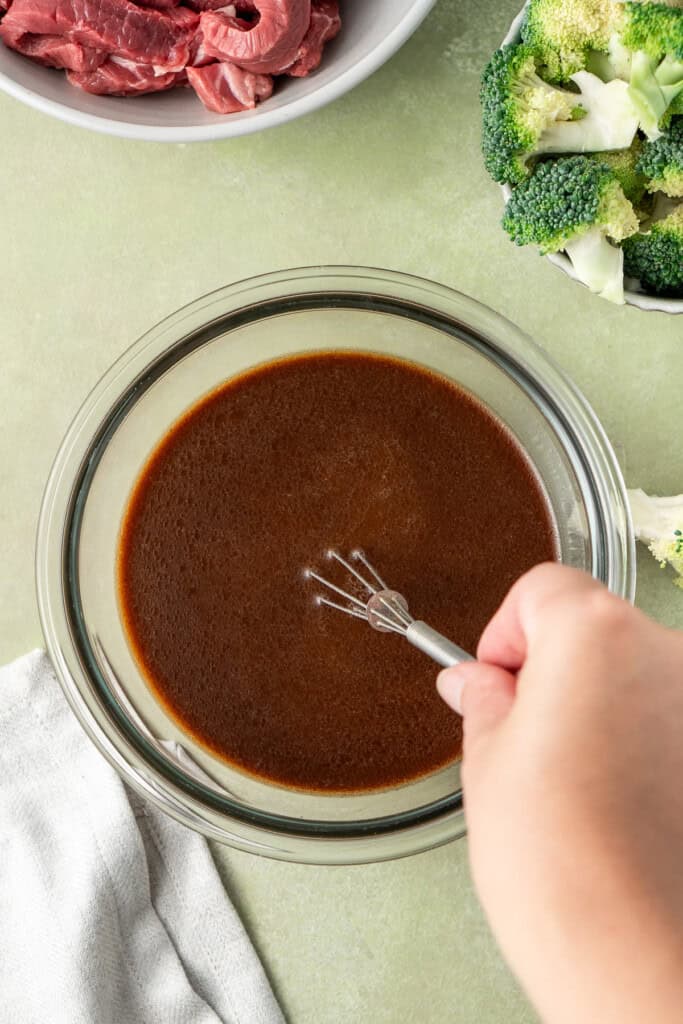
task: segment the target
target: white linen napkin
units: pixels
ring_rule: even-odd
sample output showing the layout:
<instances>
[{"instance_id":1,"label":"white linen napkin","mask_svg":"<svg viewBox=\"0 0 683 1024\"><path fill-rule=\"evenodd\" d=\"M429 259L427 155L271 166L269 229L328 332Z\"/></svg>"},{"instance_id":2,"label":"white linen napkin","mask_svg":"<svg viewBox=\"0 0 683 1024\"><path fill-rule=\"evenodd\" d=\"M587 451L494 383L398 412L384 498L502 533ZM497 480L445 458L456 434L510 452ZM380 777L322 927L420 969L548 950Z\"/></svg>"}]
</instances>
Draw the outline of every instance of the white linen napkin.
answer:
<instances>
[{"instance_id":1,"label":"white linen napkin","mask_svg":"<svg viewBox=\"0 0 683 1024\"><path fill-rule=\"evenodd\" d=\"M225 892L204 839L170 819L130 791L89 740L67 705L46 654L37 650L0 670L0 1023L9 1024L283 1024L283 1018L255 952Z\"/></svg>"}]
</instances>

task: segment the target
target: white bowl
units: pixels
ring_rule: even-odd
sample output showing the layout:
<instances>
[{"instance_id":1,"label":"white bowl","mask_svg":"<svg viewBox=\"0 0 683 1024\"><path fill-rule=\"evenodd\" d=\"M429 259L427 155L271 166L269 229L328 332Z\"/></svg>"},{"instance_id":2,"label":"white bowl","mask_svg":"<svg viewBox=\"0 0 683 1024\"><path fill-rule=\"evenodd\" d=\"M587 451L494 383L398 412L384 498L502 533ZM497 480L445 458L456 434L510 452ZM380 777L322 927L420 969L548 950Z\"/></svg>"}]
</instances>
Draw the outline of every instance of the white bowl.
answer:
<instances>
[{"instance_id":1,"label":"white bowl","mask_svg":"<svg viewBox=\"0 0 683 1024\"><path fill-rule=\"evenodd\" d=\"M625 303L646 311L658 311L673 314L683 314L683 299L669 298L647 294L641 290L638 282L630 279L633 288L624 290ZM521 28L527 5L526 3L511 25L501 45L521 42ZM545 257L553 264L574 280L579 280L568 257L561 253L554 253ZM506 203L510 197L511 189L508 185L503 185L502 190Z\"/></svg>"},{"instance_id":2,"label":"white bowl","mask_svg":"<svg viewBox=\"0 0 683 1024\"><path fill-rule=\"evenodd\" d=\"M35 108L69 123L116 136L158 142L189 142L222 139L251 133L286 122L314 110L335 99L369 76L394 54L422 22L436 0L341 0L342 30L338 37L326 47L321 67L307 78L278 81L274 95L255 110L231 115L218 115L205 110L194 92L184 89L134 98L97 97L69 85L65 73L41 67L0 44L0 89Z\"/></svg>"}]
</instances>

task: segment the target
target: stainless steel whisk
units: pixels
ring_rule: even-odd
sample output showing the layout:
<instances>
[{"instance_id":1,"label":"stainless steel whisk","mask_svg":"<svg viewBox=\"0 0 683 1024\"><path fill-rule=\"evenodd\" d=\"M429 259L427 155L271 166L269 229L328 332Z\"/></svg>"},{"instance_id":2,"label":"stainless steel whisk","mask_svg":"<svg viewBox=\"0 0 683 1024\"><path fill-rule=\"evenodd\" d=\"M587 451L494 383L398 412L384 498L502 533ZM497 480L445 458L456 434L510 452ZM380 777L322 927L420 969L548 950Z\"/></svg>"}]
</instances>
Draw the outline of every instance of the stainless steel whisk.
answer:
<instances>
[{"instance_id":1,"label":"stainless steel whisk","mask_svg":"<svg viewBox=\"0 0 683 1024\"><path fill-rule=\"evenodd\" d=\"M369 596L364 600L323 577L312 569L305 569L305 576L316 581L331 592L344 599L347 603L343 604L322 595L317 596L317 602L348 615L364 620L374 629L380 632L399 634L442 666L447 667L474 659L469 654L421 620L415 620L410 613L406 599L398 592L388 587L360 549L352 551L347 560L334 549L327 553L329 559L337 562L362 586ZM351 560L358 562L365 568L371 579L353 566Z\"/></svg>"}]
</instances>

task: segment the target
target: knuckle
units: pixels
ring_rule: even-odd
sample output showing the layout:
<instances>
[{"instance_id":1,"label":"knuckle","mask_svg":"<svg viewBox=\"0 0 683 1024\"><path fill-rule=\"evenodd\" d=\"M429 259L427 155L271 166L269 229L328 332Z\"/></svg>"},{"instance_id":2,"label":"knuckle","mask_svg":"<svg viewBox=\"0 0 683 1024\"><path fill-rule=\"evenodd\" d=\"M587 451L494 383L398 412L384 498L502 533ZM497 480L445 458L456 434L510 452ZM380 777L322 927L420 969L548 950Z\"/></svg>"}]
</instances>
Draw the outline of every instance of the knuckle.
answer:
<instances>
[{"instance_id":1,"label":"knuckle","mask_svg":"<svg viewBox=\"0 0 683 1024\"><path fill-rule=\"evenodd\" d=\"M580 642L592 648L598 647L604 650L626 652L633 643L636 631L638 613L627 603L605 590L586 595L576 610Z\"/></svg>"},{"instance_id":2,"label":"knuckle","mask_svg":"<svg viewBox=\"0 0 683 1024\"><path fill-rule=\"evenodd\" d=\"M600 590L585 597L581 603L586 618L591 622L599 625L601 629L607 632L619 632L633 627L634 610L625 601L616 597L606 590Z\"/></svg>"},{"instance_id":3,"label":"knuckle","mask_svg":"<svg viewBox=\"0 0 683 1024\"><path fill-rule=\"evenodd\" d=\"M544 606L544 636L546 640L552 639L554 651L600 648L604 650L627 649L633 641L636 631L638 613L626 602L601 587L582 593L563 594L557 593L549 597Z\"/></svg>"}]
</instances>

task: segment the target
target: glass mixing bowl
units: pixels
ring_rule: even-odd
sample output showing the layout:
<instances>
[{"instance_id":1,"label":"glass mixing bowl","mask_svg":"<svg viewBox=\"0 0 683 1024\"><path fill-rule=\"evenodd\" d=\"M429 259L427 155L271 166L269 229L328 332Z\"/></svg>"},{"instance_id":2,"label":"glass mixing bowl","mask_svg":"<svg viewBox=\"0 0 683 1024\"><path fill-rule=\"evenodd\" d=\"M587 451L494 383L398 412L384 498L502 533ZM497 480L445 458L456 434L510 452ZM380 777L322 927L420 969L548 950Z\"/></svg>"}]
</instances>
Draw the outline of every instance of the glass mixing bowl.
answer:
<instances>
[{"instance_id":1,"label":"glass mixing bowl","mask_svg":"<svg viewBox=\"0 0 683 1024\"><path fill-rule=\"evenodd\" d=\"M47 485L40 519L37 550L37 585L41 619L49 653L72 708L94 743L132 787L184 824L240 849L277 858L314 863L366 862L408 855L462 836L465 829L458 763L395 789L339 796L289 790L243 774L202 748L178 726L148 689L132 656L118 614L115 569L118 534L127 499L150 453L180 415L215 386L255 365L296 353L347 349L387 354L414 362L452 379L482 401L514 434L544 484L556 525L561 561L591 572L618 594L632 600L634 587L634 545L623 481L612 448L587 402L538 347L505 319L459 293L430 282L381 270L333 267L292 270L240 282L206 296L169 317L133 345L100 381L77 415L59 451ZM492 541L491 559L506 557ZM391 429L391 408L386 409L387 428Z\"/></svg>"}]
</instances>

